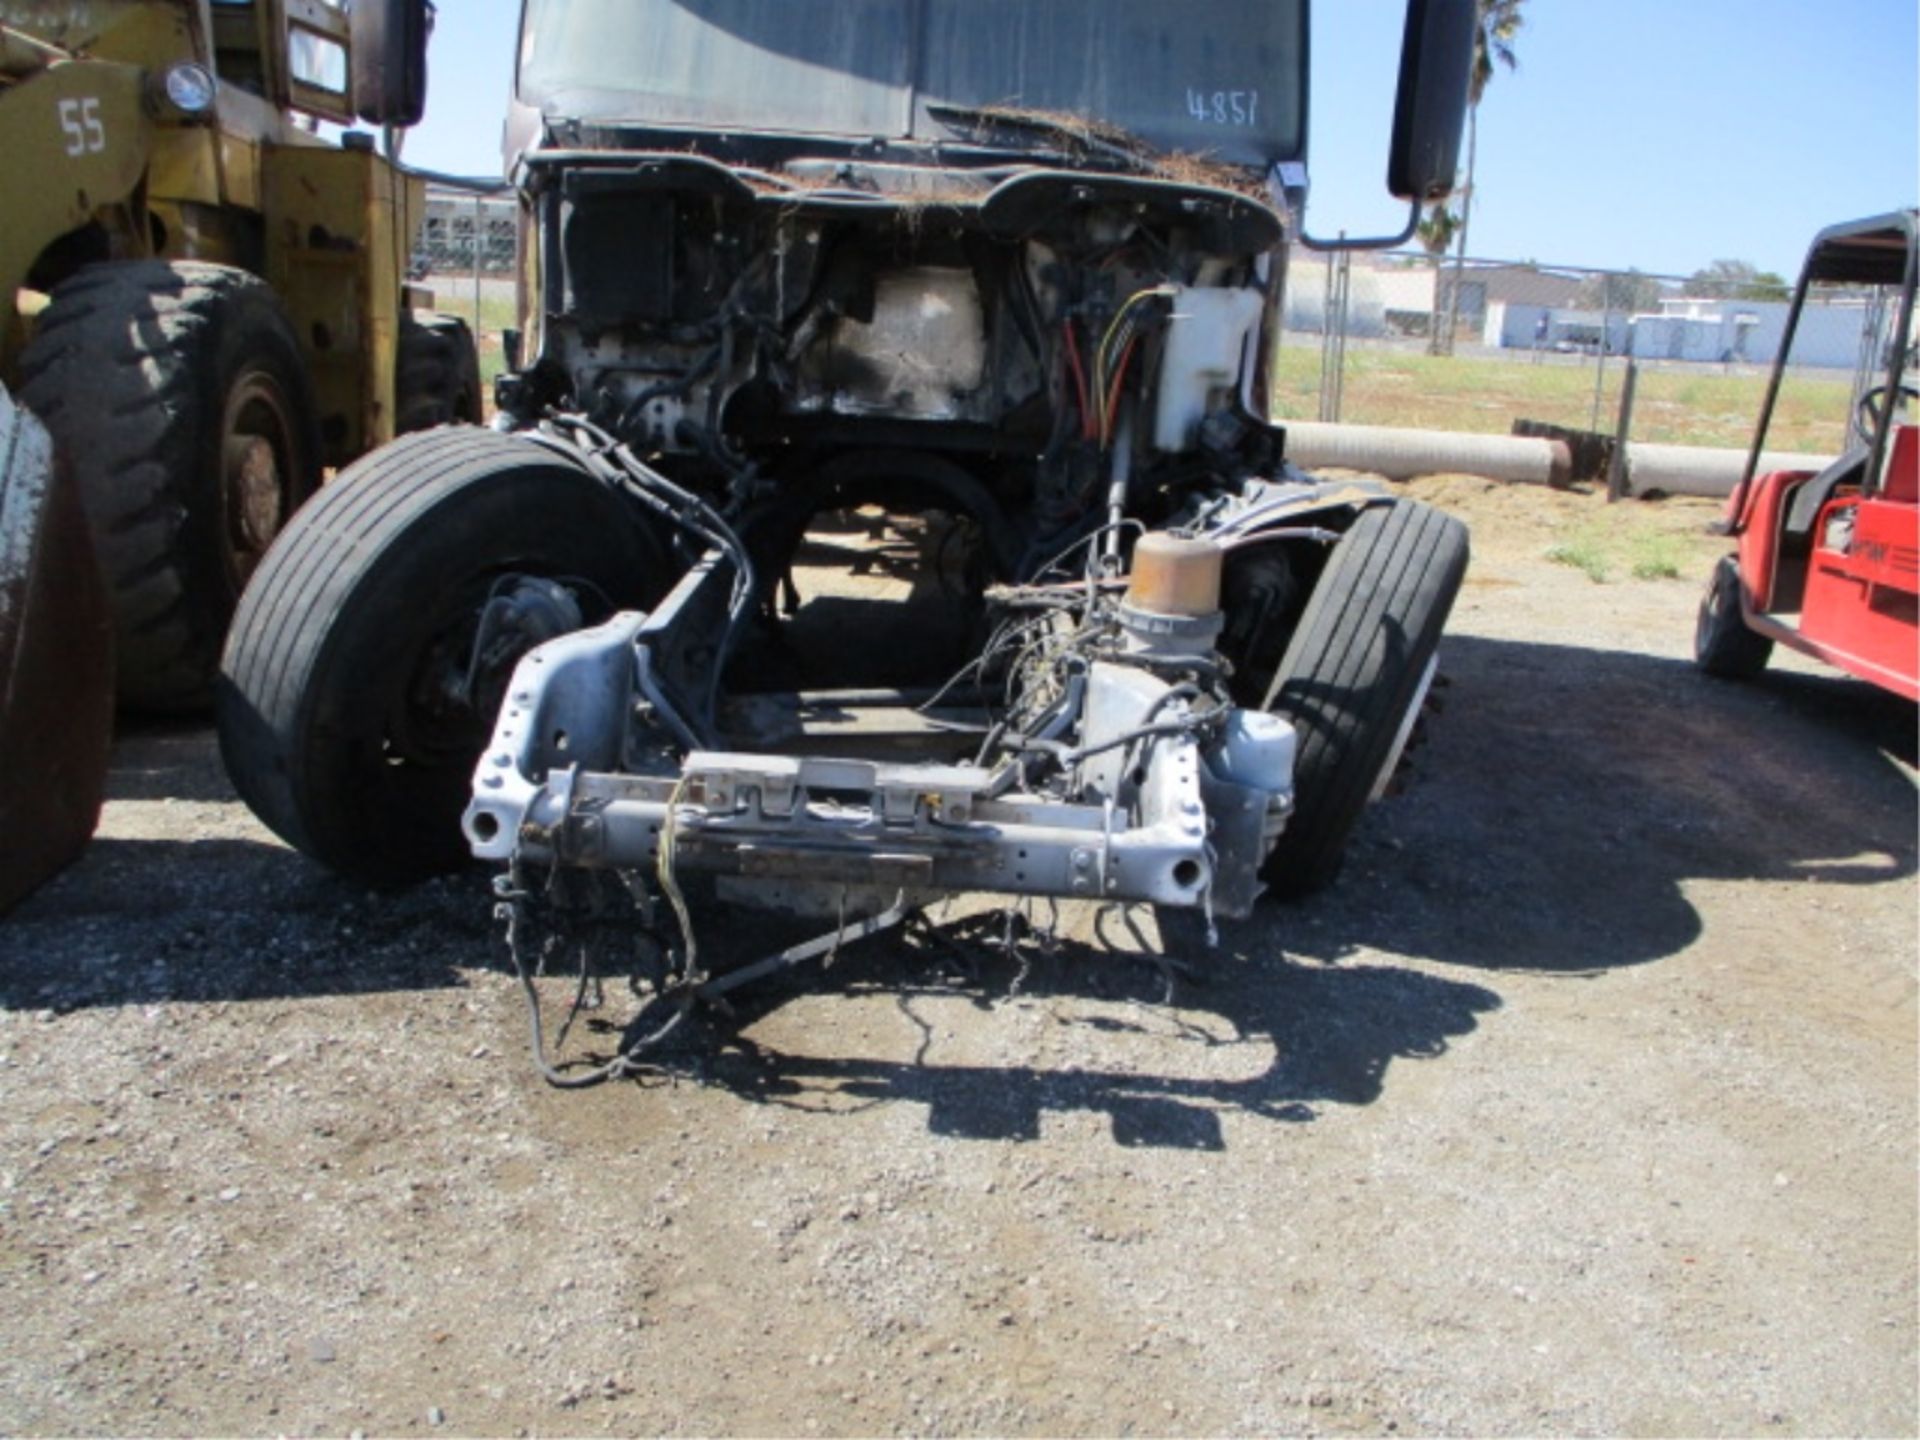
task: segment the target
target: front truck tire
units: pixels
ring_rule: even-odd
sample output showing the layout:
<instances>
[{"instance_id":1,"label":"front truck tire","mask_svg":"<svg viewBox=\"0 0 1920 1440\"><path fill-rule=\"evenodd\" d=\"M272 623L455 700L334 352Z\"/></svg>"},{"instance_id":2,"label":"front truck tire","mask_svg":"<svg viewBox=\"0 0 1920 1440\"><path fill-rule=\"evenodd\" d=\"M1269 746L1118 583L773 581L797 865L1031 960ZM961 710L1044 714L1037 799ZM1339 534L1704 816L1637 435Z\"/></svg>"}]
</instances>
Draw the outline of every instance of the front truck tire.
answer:
<instances>
[{"instance_id":1,"label":"front truck tire","mask_svg":"<svg viewBox=\"0 0 1920 1440\"><path fill-rule=\"evenodd\" d=\"M526 575L558 580L574 592L589 624L618 607L649 604L671 579L659 545L629 502L572 462L536 444L480 429L456 426L403 437L350 466L294 518L250 584L239 606L222 665L216 707L222 756L240 797L284 840L325 867L376 883L408 882L462 866L468 854L459 821L493 717L461 698L481 609L502 577Z\"/></svg>"},{"instance_id":2,"label":"front truck tire","mask_svg":"<svg viewBox=\"0 0 1920 1440\"><path fill-rule=\"evenodd\" d=\"M1420 502L1402 500L1363 510L1334 546L1282 658L1263 707L1293 722L1298 735L1294 812L1261 873L1271 892L1283 897L1301 897L1325 886L1338 874L1350 836L1387 768L1396 762L1426 690L1441 633L1464 578L1470 551L1465 524Z\"/></svg>"},{"instance_id":3,"label":"front truck tire","mask_svg":"<svg viewBox=\"0 0 1920 1440\"><path fill-rule=\"evenodd\" d=\"M210 700L220 649L239 594L286 519L318 484L320 449L310 377L294 331L270 286L244 271L211 264L154 260L92 265L56 287L21 360L21 400L42 419L79 487L115 619L116 695L124 707L164 712L204 711Z\"/></svg>"}]
</instances>

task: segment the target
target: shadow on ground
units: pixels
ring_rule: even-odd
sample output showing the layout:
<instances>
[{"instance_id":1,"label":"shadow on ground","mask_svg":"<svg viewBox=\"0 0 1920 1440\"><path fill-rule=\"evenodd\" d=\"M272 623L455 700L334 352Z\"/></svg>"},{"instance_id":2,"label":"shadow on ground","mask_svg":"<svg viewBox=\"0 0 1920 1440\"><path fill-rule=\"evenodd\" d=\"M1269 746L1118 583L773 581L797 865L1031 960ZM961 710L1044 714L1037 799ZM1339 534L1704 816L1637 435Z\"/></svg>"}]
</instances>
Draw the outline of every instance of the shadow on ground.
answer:
<instances>
[{"instance_id":1,"label":"shadow on ground","mask_svg":"<svg viewBox=\"0 0 1920 1440\"><path fill-rule=\"evenodd\" d=\"M1590 973L1663 959L1698 939L1704 922L1684 889L1694 879L1862 885L1904 880L1915 873L1914 706L1856 681L1775 671L1751 685L1714 681L1684 662L1639 654L1466 637L1446 642L1444 707L1414 759L1410 787L1369 814L1339 885L1311 905L1268 912L1292 952L1330 960L1363 948L1493 970Z\"/></svg>"},{"instance_id":2,"label":"shadow on ground","mask_svg":"<svg viewBox=\"0 0 1920 1440\"><path fill-rule=\"evenodd\" d=\"M688 1062L707 1078L758 1104L924 1104L938 1133L1031 1137L1045 1111L1106 1111L1120 1143L1204 1148L1220 1144L1220 1114L1237 1110L1278 1120L1309 1119L1319 1104L1366 1104L1378 1096L1394 1059L1437 1056L1501 1002L1490 988L1424 973L1402 962L1433 961L1482 970L1590 975L1667 958L1694 942L1704 925L1684 886L1697 878L1865 885L1907 879L1915 858L1914 708L1854 682L1779 672L1749 686L1708 681L1683 663L1638 654L1467 637L1448 641L1446 703L1416 758L1411 786L1368 817L1340 883L1324 895L1223 928L1223 951L1208 957L1190 931L1164 948L1204 972L1204 984L1182 983L1182 1008L1213 1019L1198 1027L1149 1002L1129 1012L1193 1045L1258 1044L1271 1061L1252 1079L1222 1080L1021 1065L974 1067L822 1056L762 1025L800 993L817 990L962 997L989 1007L1012 983L1004 958L936 960L894 939L868 943L823 978L816 969L748 991L734 1020L709 1019ZM202 825L162 826L169 839L98 839L80 863L0 922L0 1007L37 1009L364 993L458 985L465 969L504 963L484 876L473 872L400 893L378 893L327 875L266 839L240 839L210 733L173 728L133 733L119 745L109 794L122 801L211 807ZM1157 1002L1162 978L1152 965L1080 939L1037 964L1026 994ZM710 912L711 952L744 961L766 952L778 926ZM1095 1027L1133 1024L1102 1014L1066 1021Z\"/></svg>"},{"instance_id":3,"label":"shadow on ground","mask_svg":"<svg viewBox=\"0 0 1920 1440\"><path fill-rule=\"evenodd\" d=\"M181 1002L243 1001L425 989L464 984L462 970L498 961L486 877L477 871L400 891L377 892L328 874L281 845L250 839L94 839L80 863L0 919L0 1008L39 1010Z\"/></svg>"},{"instance_id":4,"label":"shadow on ground","mask_svg":"<svg viewBox=\"0 0 1920 1440\"><path fill-rule=\"evenodd\" d=\"M756 1103L816 1112L843 1112L896 1103L924 1106L930 1132L962 1139L1037 1140L1044 1113L1105 1113L1118 1145L1223 1150L1222 1114L1235 1111L1278 1122L1311 1122L1325 1105L1367 1105L1378 1099L1394 1061L1437 1058L1502 1002L1487 988L1392 965L1325 966L1225 951L1205 958L1175 981L1152 956L1069 939L1017 967L1003 952L976 942L971 957L948 941L936 949L894 939L845 956L826 977L802 973L759 987L725 1017L709 1015L665 1063ZM938 1063L930 1059L935 1024L921 1014L923 1000L958 1000L981 1010L980 1026L1011 1025L1015 993L1021 1003L1039 1003L1074 1047L1115 1064ZM790 1040L793 1026L759 1025L802 993L889 997L922 1037L915 1053L907 1058L824 1056ZM1096 1037L1125 1039L1123 1058ZM1181 1074L1155 1073L1154 1056Z\"/></svg>"},{"instance_id":5,"label":"shadow on ground","mask_svg":"<svg viewBox=\"0 0 1920 1440\"><path fill-rule=\"evenodd\" d=\"M211 803L232 801L235 796L219 757L217 743L204 721L122 716L117 718L114 748L105 791L106 801L141 801Z\"/></svg>"},{"instance_id":6,"label":"shadow on ground","mask_svg":"<svg viewBox=\"0 0 1920 1440\"><path fill-rule=\"evenodd\" d=\"M1435 961L1484 971L1589 976L1671 957L1700 938L1704 919L1685 893L1688 881L1717 879L1849 886L1905 881L1915 873L1914 707L1854 681L1781 672L1745 687L1708 680L1686 663L1633 653L1466 638L1448 642L1446 703L1416 759L1410 788L1371 813L1339 884L1305 903L1262 906L1252 920L1223 928L1223 952L1205 958L1190 926L1163 949L1192 961L1207 983L1180 990L1186 1011L1217 1016L1231 1039L1149 1007L1141 1012L1194 1044L1270 1044L1273 1064L1251 1080L1215 1081L1116 1071L954 1066L820 1055L755 1033L794 991L763 990L735 1022L708 1033L714 1057L701 1073L756 1102L812 1107L904 1101L925 1105L934 1132L1031 1139L1044 1111L1107 1111L1118 1142L1206 1148L1220 1143L1220 1113L1235 1109L1280 1120L1310 1120L1320 1104L1370 1104L1395 1059L1436 1057L1502 1002L1494 991L1381 960ZM1145 965L1092 944L1067 944L1047 960L1035 994L1151 1000L1158 981ZM898 942L881 942L819 988L892 990L905 999L930 987Z\"/></svg>"}]
</instances>

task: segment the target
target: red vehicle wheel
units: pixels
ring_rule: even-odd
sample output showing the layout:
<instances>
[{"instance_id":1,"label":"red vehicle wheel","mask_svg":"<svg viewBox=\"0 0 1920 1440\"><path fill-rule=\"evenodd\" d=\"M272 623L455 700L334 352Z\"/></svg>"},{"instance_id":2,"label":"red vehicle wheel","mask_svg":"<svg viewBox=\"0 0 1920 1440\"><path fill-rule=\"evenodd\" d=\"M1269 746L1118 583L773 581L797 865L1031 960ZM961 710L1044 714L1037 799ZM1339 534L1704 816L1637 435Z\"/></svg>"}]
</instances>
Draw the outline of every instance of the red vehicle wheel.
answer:
<instances>
[{"instance_id":1,"label":"red vehicle wheel","mask_svg":"<svg viewBox=\"0 0 1920 1440\"><path fill-rule=\"evenodd\" d=\"M1745 679L1758 675L1767 664L1774 642L1752 630L1744 622L1741 603L1741 583L1737 562L1733 556L1721 557L1700 604L1696 626L1695 663L1707 673L1724 678Z\"/></svg>"}]
</instances>

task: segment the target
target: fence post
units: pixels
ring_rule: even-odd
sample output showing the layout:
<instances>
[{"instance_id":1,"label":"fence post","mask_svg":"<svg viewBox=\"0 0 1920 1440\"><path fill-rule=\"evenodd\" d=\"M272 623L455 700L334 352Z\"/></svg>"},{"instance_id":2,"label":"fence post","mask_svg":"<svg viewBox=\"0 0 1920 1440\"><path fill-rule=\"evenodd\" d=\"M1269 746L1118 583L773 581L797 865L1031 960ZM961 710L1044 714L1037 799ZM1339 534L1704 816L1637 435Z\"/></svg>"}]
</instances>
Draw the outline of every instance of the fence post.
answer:
<instances>
[{"instance_id":1,"label":"fence post","mask_svg":"<svg viewBox=\"0 0 1920 1440\"><path fill-rule=\"evenodd\" d=\"M1622 387L1613 449L1609 464L1607 484L1607 501L1612 503L1625 497L1628 477L1627 454L1637 380L1638 367L1630 346Z\"/></svg>"},{"instance_id":2,"label":"fence post","mask_svg":"<svg viewBox=\"0 0 1920 1440\"><path fill-rule=\"evenodd\" d=\"M1604 384L1604 377L1610 341L1611 319L1613 311L1613 299L1610 283L1607 288L1598 348L1595 383L1588 430L1597 431Z\"/></svg>"},{"instance_id":3,"label":"fence post","mask_svg":"<svg viewBox=\"0 0 1920 1440\"><path fill-rule=\"evenodd\" d=\"M1328 271L1323 312L1323 347L1319 419L1324 422L1338 422L1343 399L1344 365L1351 252L1340 249L1328 253ZM1344 240L1345 231L1340 231L1339 239Z\"/></svg>"},{"instance_id":4,"label":"fence post","mask_svg":"<svg viewBox=\"0 0 1920 1440\"><path fill-rule=\"evenodd\" d=\"M1335 342L1334 308L1335 300L1335 271L1338 252L1330 249L1326 254L1325 271L1323 286L1321 367L1317 417L1322 423L1329 419L1333 366L1333 349Z\"/></svg>"},{"instance_id":5,"label":"fence post","mask_svg":"<svg viewBox=\"0 0 1920 1440\"><path fill-rule=\"evenodd\" d=\"M1334 381L1332 420L1337 423L1341 419L1344 403L1345 358L1349 334L1351 271L1352 252L1344 250L1340 253L1338 271L1339 302L1337 313L1338 335Z\"/></svg>"},{"instance_id":6,"label":"fence post","mask_svg":"<svg viewBox=\"0 0 1920 1440\"><path fill-rule=\"evenodd\" d=\"M477 192L473 195L474 219L471 254L473 271L473 333L477 345L481 332L482 270L482 247L484 230L483 197Z\"/></svg>"}]
</instances>

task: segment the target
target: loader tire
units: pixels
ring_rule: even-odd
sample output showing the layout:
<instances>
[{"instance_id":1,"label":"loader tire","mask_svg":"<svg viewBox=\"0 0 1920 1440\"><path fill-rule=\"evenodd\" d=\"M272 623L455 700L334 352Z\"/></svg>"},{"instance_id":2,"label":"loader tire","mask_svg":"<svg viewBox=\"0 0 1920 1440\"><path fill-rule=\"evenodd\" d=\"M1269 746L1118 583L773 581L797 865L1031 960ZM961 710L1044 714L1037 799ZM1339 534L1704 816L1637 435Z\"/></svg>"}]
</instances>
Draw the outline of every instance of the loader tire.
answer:
<instances>
[{"instance_id":1,"label":"loader tire","mask_svg":"<svg viewBox=\"0 0 1920 1440\"><path fill-rule=\"evenodd\" d=\"M440 314L404 315L400 325L396 374L396 434L403 434L452 423L481 424L481 384L476 346L468 325L458 317Z\"/></svg>"},{"instance_id":2,"label":"loader tire","mask_svg":"<svg viewBox=\"0 0 1920 1440\"><path fill-rule=\"evenodd\" d=\"M94 832L102 802L113 720L111 620L81 502L44 429L0 384L0 914L76 857Z\"/></svg>"},{"instance_id":3,"label":"loader tire","mask_svg":"<svg viewBox=\"0 0 1920 1440\"><path fill-rule=\"evenodd\" d=\"M211 264L155 260L89 266L56 288L20 361L22 401L42 419L79 486L114 614L117 698L123 707L174 713L204 710L210 701L221 645L240 592L288 516L318 485L320 449L311 382L294 330L269 285L244 271Z\"/></svg>"},{"instance_id":4,"label":"loader tire","mask_svg":"<svg viewBox=\"0 0 1920 1440\"><path fill-rule=\"evenodd\" d=\"M1425 691L1442 630L1464 577L1470 550L1466 527L1458 520L1419 502L1400 501L1363 510L1333 549L1283 655L1263 707L1289 720L1296 727L1295 810L1261 873L1271 892L1296 898L1322 888L1338 873L1349 837L1386 770L1395 763Z\"/></svg>"},{"instance_id":5,"label":"loader tire","mask_svg":"<svg viewBox=\"0 0 1920 1440\"><path fill-rule=\"evenodd\" d=\"M405 436L349 467L289 524L243 597L223 660L216 710L222 755L237 792L266 824L296 849L333 870L377 883L403 883L460 867L468 856L459 821L493 716L460 698L480 609L500 578L518 574L562 580L576 595L588 624L656 598L671 577L661 547L627 501L577 465L532 443L481 428L451 427Z\"/></svg>"},{"instance_id":6,"label":"loader tire","mask_svg":"<svg viewBox=\"0 0 1920 1440\"><path fill-rule=\"evenodd\" d=\"M1728 554L1718 561L1697 613L1694 650L1696 665L1707 674L1726 679L1753 679L1764 670L1770 658L1774 641L1748 628L1742 614L1741 580L1737 560Z\"/></svg>"}]
</instances>

